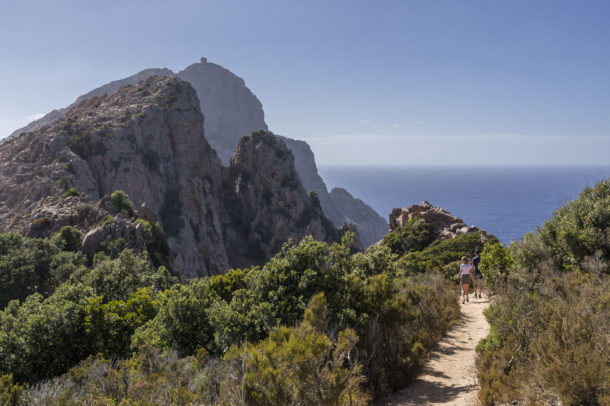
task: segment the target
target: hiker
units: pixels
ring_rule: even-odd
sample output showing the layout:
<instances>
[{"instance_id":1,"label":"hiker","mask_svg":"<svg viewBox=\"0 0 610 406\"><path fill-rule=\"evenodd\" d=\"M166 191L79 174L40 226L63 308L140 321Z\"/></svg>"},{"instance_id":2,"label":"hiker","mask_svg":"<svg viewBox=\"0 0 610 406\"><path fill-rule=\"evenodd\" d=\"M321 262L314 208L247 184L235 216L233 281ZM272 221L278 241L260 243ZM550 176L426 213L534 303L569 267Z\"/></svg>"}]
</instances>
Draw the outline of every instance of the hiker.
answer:
<instances>
[{"instance_id":1,"label":"hiker","mask_svg":"<svg viewBox=\"0 0 610 406\"><path fill-rule=\"evenodd\" d=\"M479 264L481 259L480 255L480 251L477 249L473 258L472 259L472 264L474 268L473 279L474 290L474 294L475 298L481 298L482 290L484 286L484 282L482 273L479 268ZM478 293L476 292L478 288Z\"/></svg>"},{"instance_id":2,"label":"hiker","mask_svg":"<svg viewBox=\"0 0 610 406\"><path fill-rule=\"evenodd\" d=\"M472 278L472 269L474 269L465 255L461 260L460 271L458 275L460 279L460 283L462 292L462 301L463 305L466 301L469 301L468 295L469 285Z\"/></svg>"}]
</instances>

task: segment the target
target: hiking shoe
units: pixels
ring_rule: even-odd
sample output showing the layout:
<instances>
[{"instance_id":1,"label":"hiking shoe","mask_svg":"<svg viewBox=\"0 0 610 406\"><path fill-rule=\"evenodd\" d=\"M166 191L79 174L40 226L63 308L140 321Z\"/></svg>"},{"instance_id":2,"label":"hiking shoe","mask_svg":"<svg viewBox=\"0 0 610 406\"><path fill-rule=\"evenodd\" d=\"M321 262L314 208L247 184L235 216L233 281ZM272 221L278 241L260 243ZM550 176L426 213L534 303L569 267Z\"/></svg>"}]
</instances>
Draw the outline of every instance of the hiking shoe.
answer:
<instances>
[{"instance_id":1,"label":"hiking shoe","mask_svg":"<svg viewBox=\"0 0 610 406\"><path fill-rule=\"evenodd\" d=\"M462 303L463 304L465 304L465 300L463 298Z\"/></svg>"},{"instance_id":2,"label":"hiking shoe","mask_svg":"<svg viewBox=\"0 0 610 406\"><path fill-rule=\"evenodd\" d=\"M467 296L466 301L469 302L469 298Z\"/></svg>"}]
</instances>

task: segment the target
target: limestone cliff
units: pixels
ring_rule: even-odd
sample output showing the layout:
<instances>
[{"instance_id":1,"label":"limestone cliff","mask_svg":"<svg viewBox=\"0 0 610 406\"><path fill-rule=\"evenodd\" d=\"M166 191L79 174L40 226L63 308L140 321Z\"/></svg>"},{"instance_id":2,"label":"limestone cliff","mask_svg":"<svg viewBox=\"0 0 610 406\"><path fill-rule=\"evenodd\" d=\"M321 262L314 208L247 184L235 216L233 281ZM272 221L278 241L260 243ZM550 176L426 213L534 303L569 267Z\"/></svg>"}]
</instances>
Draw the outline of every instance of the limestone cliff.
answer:
<instances>
[{"instance_id":1,"label":"limestone cliff","mask_svg":"<svg viewBox=\"0 0 610 406\"><path fill-rule=\"evenodd\" d=\"M111 213L98 201L117 190L125 191L136 208L145 205L147 211L160 220L173 254L172 265L186 277L223 273L233 264L227 253L227 246L233 251L245 252L237 262L241 265L267 259L283 241L312 233L320 239L335 238L324 227L321 212L302 221L304 212L315 211L310 199L300 185L290 152L272 134L264 133L246 140L233 159L230 168L224 168L216 154L204 137L203 120L196 92L189 84L177 78L154 76L132 86L123 87L109 95L98 96L76 103L58 120L35 131L19 135L0 146L0 232L16 231L26 234L46 235L67 224L77 226L87 233L89 244L101 243L110 236L120 236L142 249L142 230L136 231L138 224L133 213ZM257 226L267 214L283 207L291 216L273 217L274 224L266 224L275 234L261 248L262 255L255 257L244 245L257 239ZM237 222L229 209L242 214L240 230L226 229ZM93 210L93 214L81 213L83 206ZM274 161L280 153L285 155L284 160ZM284 174L292 175L289 182L283 179Z\"/></svg>"}]
</instances>

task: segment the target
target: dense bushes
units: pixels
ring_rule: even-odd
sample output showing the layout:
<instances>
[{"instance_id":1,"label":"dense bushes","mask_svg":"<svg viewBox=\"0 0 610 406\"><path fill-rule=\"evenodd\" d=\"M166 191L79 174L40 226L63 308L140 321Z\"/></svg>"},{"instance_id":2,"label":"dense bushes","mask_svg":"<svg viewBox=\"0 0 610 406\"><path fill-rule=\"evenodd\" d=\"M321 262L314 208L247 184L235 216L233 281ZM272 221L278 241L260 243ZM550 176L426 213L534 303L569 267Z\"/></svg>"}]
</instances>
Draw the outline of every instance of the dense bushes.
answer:
<instances>
[{"instance_id":1,"label":"dense bushes","mask_svg":"<svg viewBox=\"0 0 610 406\"><path fill-rule=\"evenodd\" d=\"M395 230L383 238L382 244L388 247L395 254L401 255L407 252L422 250L434 241L434 231L432 226L419 216L415 216L407 221L402 227Z\"/></svg>"},{"instance_id":2,"label":"dense bushes","mask_svg":"<svg viewBox=\"0 0 610 406\"><path fill-rule=\"evenodd\" d=\"M552 218L543 225L539 235L545 246L551 251L553 260L558 268L569 270L580 267L587 258L596 254L600 256L603 261L610 265L610 177L600 182L594 187L588 187L581 193L579 198L557 210ZM605 272L610 272L610 268L606 267Z\"/></svg>"},{"instance_id":3,"label":"dense bushes","mask_svg":"<svg viewBox=\"0 0 610 406\"><path fill-rule=\"evenodd\" d=\"M535 405L559 400L566 405L593 405L610 404L610 356L608 332L610 328L610 284L608 255L610 248L608 233L610 222L610 180L604 180L594 187L585 189L579 198L559 209L555 214L538 232L528 234L519 242L511 244L507 249L499 245L488 246L483 253L481 267L492 282L498 298L486 313L491 326L490 335L478 344L481 391L480 398L485 405L519 400Z\"/></svg>"},{"instance_id":4,"label":"dense bushes","mask_svg":"<svg viewBox=\"0 0 610 406\"><path fill-rule=\"evenodd\" d=\"M64 375L36 385L27 390L13 383L9 374L0 380L0 397L30 405L65 404L86 404L109 405L117 404L140 405L160 404L183 405L216 404L246 404L258 405L281 404L314 404L359 405L368 403L370 397L363 387L364 379L355 349L357 338L353 330L346 329L333 338L325 334L326 321L325 300L322 294L313 298L302 323L295 327L281 327L273 331L268 338L256 344L246 343L242 346L235 346L221 359L210 358L203 349L194 355L181 358L171 351L164 355L151 347L143 347L135 358L123 361L111 361L101 357L90 357Z\"/></svg>"},{"instance_id":5,"label":"dense bushes","mask_svg":"<svg viewBox=\"0 0 610 406\"><path fill-rule=\"evenodd\" d=\"M101 352L111 356L124 356L128 354L131 333L156 313L155 290L166 289L177 281L163 269L152 269L146 260L137 257L130 251L125 251L116 259L103 259L91 270L83 267L71 274L69 280L61 285L46 299L37 293L28 296L24 302L11 301L0 314L0 374L12 373L16 380L33 382L63 373L90 354ZM152 287L147 290L137 290L146 287Z\"/></svg>"},{"instance_id":6,"label":"dense bushes","mask_svg":"<svg viewBox=\"0 0 610 406\"><path fill-rule=\"evenodd\" d=\"M109 359L127 358L132 354L152 354L159 375L182 382L165 394L179 404L188 404L188 399L208 399L209 403L220 402L225 393L245 397L253 404L289 401L299 402L362 403L371 397L402 387L417 374L427 352L456 318L459 311L451 285L438 273L410 276L411 272L399 267L396 256L383 246L375 247L364 254L350 254L348 234L342 243L330 245L307 238L296 244L286 244L281 252L261 268L233 270L225 275L194 280L187 284L179 284L163 267L155 268L129 251L124 251L115 260L97 254L93 269L82 267L72 272L64 283L46 299L39 295L30 295L24 303L12 302L0 316L0 374L13 374L15 381L35 383L62 373L90 355L99 354ZM116 380L127 379L125 368L137 368L141 386L153 390L154 377L133 360L110 364L98 357L71 371L66 376L103 370L107 385L118 385ZM93 399L97 396L113 396L88 381L78 392L65 376L43 385L59 385L53 389L63 399ZM207 374L205 388L193 382L204 378L196 373L177 379L170 370L178 364ZM39 386L25 391L24 400L47 396ZM138 399L126 385L115 398ZM208 354L204 364L197 360L203 353ZM176 349L178 358L164 357ZM167 382L159 382L160 387L166 388ZM317 388L310 381L315 377Z\"/></svg>"},{"instance_id":7,"label":"dense bushes","mask_svg":"<svg viewBox=\"0 0 610 406\"><path fill-rule=\"evenodd\" d=\"M394 264L395 257L386 248L378 247L365 254L351 255L343 243L330 246L307 237L294 246L286 245L281 252L262 268L236 270L214 278L197 280L166 293L156 317L136 331L132 345L134 349L146 343L151 343L164 351L175 348L183 355L191 355L201 346L212 354L221 355L232 345L246 341L258 342L280 325L295 325L301 318L309 300L317 293L323 293L327 302L327 314L329 329L335 332L351 327L361 339L357 349L366 361L364 370L375 393L381 393L404 386L418 371L424 354L439 338L459 313L451 287L440 275L426 275L408 278L400 275Z\"/></svg>"},{"instance_id":8,"label":"dense bushes","mask_svg":"<svg viewBox=\"0 0 610 406\"><path fill-rule=\"evenodd\" d=\"M9 301L14 299L23 300L30 294L37 293L47 296L71 274L77 269L85 264L86 258L81 253L70 252L81 237L79 232L73 228L68 226L62 228L60 232L49 239L29 239L13 233L5 234L0 234L0 308L6 306Z\"/></svg>"}]
</instances>

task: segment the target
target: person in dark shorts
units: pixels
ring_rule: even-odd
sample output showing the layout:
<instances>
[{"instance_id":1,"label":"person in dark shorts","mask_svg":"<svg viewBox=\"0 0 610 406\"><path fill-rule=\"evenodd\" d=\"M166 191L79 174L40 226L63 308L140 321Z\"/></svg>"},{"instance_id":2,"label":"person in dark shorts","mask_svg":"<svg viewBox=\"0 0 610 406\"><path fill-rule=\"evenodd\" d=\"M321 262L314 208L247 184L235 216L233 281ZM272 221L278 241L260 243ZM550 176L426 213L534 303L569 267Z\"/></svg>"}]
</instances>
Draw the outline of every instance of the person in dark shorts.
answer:
<instances>
[{"instance_id":1,"label":"person in dark shorts","mask_svg":"<svg viewBox=\"0 0 610 406\"><path fill-rule=\"evenodd\" d=\"M466 301L469 301L468 297L470 281L472 280L472 274L473 268L471 263L470 265L468 258L464 256L461 260L460 271L458 275L460 279L461 290L462 294L462 301L463 305Z\"/></svg>"},{"instance_id":2,"label":"person in dark shorts","mask_svg":"<svg viewBox=\"0 0 610 406\"><path fill-rule=\"evenodd\" d=\"M479 264L481 259L479 250L475 250L475 254L472 260L472 264L474 268L473 280L474 290L474 294L475 298L481 298L482 290L484 286L484 281L483 276L479 268Z\"/></svg>"}]
</instances>

